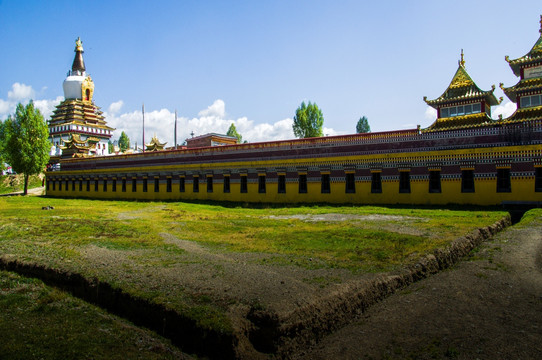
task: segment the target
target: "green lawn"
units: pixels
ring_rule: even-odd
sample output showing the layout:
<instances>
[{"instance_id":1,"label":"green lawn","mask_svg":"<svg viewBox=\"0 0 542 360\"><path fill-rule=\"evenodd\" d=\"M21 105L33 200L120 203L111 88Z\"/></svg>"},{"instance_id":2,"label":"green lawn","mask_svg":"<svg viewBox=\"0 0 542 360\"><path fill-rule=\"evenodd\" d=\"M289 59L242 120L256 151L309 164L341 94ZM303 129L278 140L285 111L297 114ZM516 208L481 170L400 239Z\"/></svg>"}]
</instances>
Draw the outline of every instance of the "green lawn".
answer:
<instances>
[{"instance_id":1,"label":"green lawn","mask_svg":"<svg viewBox=\"0 0 542 360\"><path fill-rule=\"evenodd\" d=\"M270 207L262 206L249 208L228 204L206 204L171 202L137 202L60 199L40 197L2 197L0 201L0 255L81 274L89 278L97 278L132 294L167 306L196 320L199 325L227 333L232 330L227 314L230 300L203 293L187 291L184 287L170 281L171 271L182 264L188 270L196 260L180 247L164 240L164 234L198 244L217 254L265 254L266 266L297 266L317 271L324 269L340 269L358 274L389 271L415 260L431 251L476 228L492 224L506 215L503 211L453 209L358 206L306 206ZM92 263L87 262L89 250L104 255L103 260L97 255ZM324 284L327 280L318 276L313 277ZM52 206L55 210L42 210L42 206Z\"/></svg>"}]
</instances>

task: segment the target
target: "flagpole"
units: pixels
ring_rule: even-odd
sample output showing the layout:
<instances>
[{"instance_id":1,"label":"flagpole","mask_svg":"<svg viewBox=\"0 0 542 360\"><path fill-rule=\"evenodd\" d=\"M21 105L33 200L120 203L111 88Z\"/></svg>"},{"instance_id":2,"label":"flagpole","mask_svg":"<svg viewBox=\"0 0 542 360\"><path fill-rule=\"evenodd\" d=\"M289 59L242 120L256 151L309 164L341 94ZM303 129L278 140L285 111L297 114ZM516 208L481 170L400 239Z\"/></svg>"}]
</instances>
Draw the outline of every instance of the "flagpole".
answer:
<instances>
[{"instance_id":1,"label":"flagpole","mask_svg":"<svg viewBox=\"0 0 542 360\"><path fill-rule=\"evenodd\" d=\"M145 132L144 115L144 104L143 102L142 108L142 112L143 126L142 131L143 129L143 145L142 148L144 153L145 151Z\"/></svg>"},{"instance_id":2,"label":"flagpole","mask_svg":"<svg viewBox=\"0 0 542 360\"><path fill-rule=\"evenodd\" d=\"M177 111L175 108L175 118L174 135L174 144L176 150L177 148Z\"/></svg>"}]
</instances>

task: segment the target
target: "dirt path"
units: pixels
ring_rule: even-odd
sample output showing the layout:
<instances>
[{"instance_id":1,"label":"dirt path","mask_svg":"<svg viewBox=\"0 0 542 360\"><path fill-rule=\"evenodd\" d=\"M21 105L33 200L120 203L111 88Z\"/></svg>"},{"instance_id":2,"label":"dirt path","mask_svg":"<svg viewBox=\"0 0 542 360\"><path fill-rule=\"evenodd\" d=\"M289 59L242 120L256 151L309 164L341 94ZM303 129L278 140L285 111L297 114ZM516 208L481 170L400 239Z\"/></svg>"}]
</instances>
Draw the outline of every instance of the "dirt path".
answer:
<instances>
[{"instance_id":1,"label":"dirt path","mask_svg":"<svg viewBox=\"0 0 542 360\"><path fill-rule=\"evenodd\" d=\"M372 307L353 323L326 337L313 347L291 356L296 359L414 359L542 359L542 219L538 218L528 225L519 224L509 228L473 252L470 257L462 261L453 268L416 283Z\"/></svg>"},{"instance_id":2,"label":"dirt path","mask_svg":"<svg viewBox=\"0 0 542 360\"><path fill-rule=\"evenodd\" d=\"M28 196L29 195L37 195L35 196L43 195L45 192L45 187L35 187L37 188L33 188L27 189ZM24 191L24 190L19 191L6 194L1 195L3 196L20 195L22 195Z\"/></svg>"}]
</instances>

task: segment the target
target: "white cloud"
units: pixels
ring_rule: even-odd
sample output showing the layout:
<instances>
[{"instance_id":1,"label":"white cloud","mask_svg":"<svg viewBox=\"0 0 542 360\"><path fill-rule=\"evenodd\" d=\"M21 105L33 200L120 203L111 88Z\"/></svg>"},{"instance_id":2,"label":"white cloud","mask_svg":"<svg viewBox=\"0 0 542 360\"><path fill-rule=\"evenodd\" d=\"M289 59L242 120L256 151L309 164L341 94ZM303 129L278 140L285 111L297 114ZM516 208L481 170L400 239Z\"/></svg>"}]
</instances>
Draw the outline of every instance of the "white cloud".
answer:
<instances>
[{"instance_id":1,"label":"white cloud","mask_svg":"<svg viewBox=\"0 0 542 360\"><path fill-rule=\"evenodd\" d=\"M124 104L122 100L118 100L120 101L115 102L110 105L108 109L108 113L114 114L118 113Z\"/></svg>"},{"instance_id":2,"label":"white cloud","mask_svg":"<svg viewBox=\"0 0 542 360\"><path fill-rule=\"evenodd\" d=\"M10 113L11 106L10 102L0 99L0 119L4 117L4 115L6 115Z\"/></svg>"},{"instance_id":3,"label":"white cloud","mask_svg":"<svg viewBox=\"0 0 542 360\"><path fill-rule=\"evenodd\" d=\"M492 109L492 115L493 119L498 119L500 114L504 118L508 117L513 114L516 110L517 107L516 104L510 101L505 102L507 103L502 103Z\"/></svg>"},{"instance_id":4,"label":"white cloud","mask_svg":"<svg viewBox=\"0 0 542 360\"><path fill-rule=\"evenodd\" d=\"M58 96L56 99L52 100L35 100L34 103L35 107L40 110L41 113L44 117L44 119L49 120L49 119L57 105L58 105L64 100L64 96Z\"/></svg>"},{"instance_id":5,"label":"white cloud","mask_svg":"<svg viewBox=\"0 0 542 360\"><path fill-rule=\"evenodd\" d=\"M437 110L429 106L426 107L425 115L425 119L435 121L437 117Z\"/></svg>"},{"instance_id":6,"label":"white cloud","mask_svg":"<svg viewBox=\"0 0 542 360\"><path fill-rule=\"evenodd\" d=\"M258 142L289 139L294 139L292 127L293 120L289 118L270 123L263 123L257 124L245 117L235 119L227 118L224 100L218 99L212 105L198 113L198 117L190 118L179 116L177 123L177 143L182 144L186 139L191 137L192 131L196 137L207 133L218 133L225 134L232 123L247 142ZM165 146L172 146L174 142L174 112L167 109L145 111L145 142L149 142L155 133L159 140L169 143ZM117 129L113 135L113 140L117 140L121 132L125 131L131 141L132 147L136 141L139 147L142 143L142 112L136 111L118 115L109 111L104 114L109 125ZM323 128L324 134L330 136L342 134L331 128Z\"/></svg>"},{"instance_id":7,"label":"white cloud","mask_svg":"<svg viewBox=\"0 0 542 360\"><path fill-rule=\"evenodd\" d=\"M203 117L215 117L224 118L225 116L225 104L223 100L219 99L216 99L212 105L211 105L206 109L199 112L198 115L200 118Z\"/></svg>"},{"instance_id":8,"label":"white cloud","mask_svg":"<svg viewBox=\"0 0 542 360\"><path fill-rule=\"evenodd\" d=\"M17 103L21 103L26 105L31 99L34 99L36 94L32 87L32 86L27 85L16 82L12 86L12 90L8 90L8 96L6 100L0 98L0 118L5 118L10 114L14 113ZM37 106L37 102L35 101L36 106L43 112L41 108ZM44 105L42 109L47 109ZM54 99L49 101L55 101Z\"/></svg>"},{"instance_id":9,"label":"white cloud","mask_svg":"<svg viewBox=\"0 0 542 360\"><path fill-rule=\"evenodd\" d=\"M27 85L16 82L12 86L12 90L8 91L8 99L14 101L19 101L28 100L34 98L35 94L35 92L32 88L32 87Z\"/></svg>"}]
</instances>

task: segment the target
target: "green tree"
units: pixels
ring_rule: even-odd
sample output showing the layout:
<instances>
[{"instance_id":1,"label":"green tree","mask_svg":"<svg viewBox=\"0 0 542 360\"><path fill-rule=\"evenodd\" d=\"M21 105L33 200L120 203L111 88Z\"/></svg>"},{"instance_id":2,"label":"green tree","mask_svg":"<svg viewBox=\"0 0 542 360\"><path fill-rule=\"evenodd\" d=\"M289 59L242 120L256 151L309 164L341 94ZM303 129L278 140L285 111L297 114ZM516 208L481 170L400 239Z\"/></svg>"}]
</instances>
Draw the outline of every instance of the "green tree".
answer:
<instances>
[{"instance_id":1,"label":"green tree","mask_svg":"<svg viewBox=\"0 0 542 360\"><path fill-rule=\"evenodd\" d=\"M30 175L38 174L43 171L49 159L49 153L51 145L48 139L49 135L48 127L44 119L39 110L34 107L33 101L30 101L28 105L24 107L20 102L17 106L14 116L9 116L4 125L5 137L4 147L7 162L10 164L15 172L24 174L24 195L27 195L28 185L28 180Z\"/></svg>"},{"instance_id":2,"label":"green tree","mask_svg":"<svg viewBox=\"0 0 542 360\"><path fill-rule=\"evenodd\" d=\"M310 101L307 106L303 101L301 106L297 108L296 113L293 120L293 129L295 136L300 138L317 137L323 136L323 131L322 129L324 120L322 112L315 103L313 105Z\"/></svg>"},{"instance_id":3,"label":"green tree","mask_svg":"<svg viewBox=\"0 0 542 360\"><path fill-rule=\"evenodd\" d=\"M122 131L118 141L118 145L120 150L120 152L124 152L128 149L130 148L130 141L128 137L124 131Z\"/></svg>"},{"instance_id":4,"label":"green tree","mask_svg":"<svg viewBox=\"0 0 542 360\"><path fill-rule=\"evenodd\" d=\"M368 119L364 116L362 116L358 121L356 127L356 132L359 133L367 133L371 132L370 125L369 127Z\"/></svg>"},{"instance_id":5,"label":"green tree","mask_svg":"<svg viewBox=\"0 0 542 360\"><path fill-rule=\"evenodd\" d=\"M4 150L5 136L5 130L4 132L5 127L3 122L1 120L0 122L0 172L4 170L5 166L5 154Z\"/></svg>"},{"instance_id":6,"label":"green tree","mask_svg":"<svg viewBox=\"0 0 542 360\"><path fill-rule=\"evenodd\" d=\"M227 132L228 137L229 136L236 137L237 139L237 143L241 143L242 141L242 135L240 135L237 131L235 126L234 123L232 123L229 128Z\"/></svg>"},{"instance_id":7,"label":"green tree","mask_svg":"<svg viewBox=\"0 0 542 360\"><path fill-rule=\"evenodd\" d=\"M109 139L108 144L108 148L109 154L113 154L114 152L114 145Z\"/></svg>"}]
</instances>

